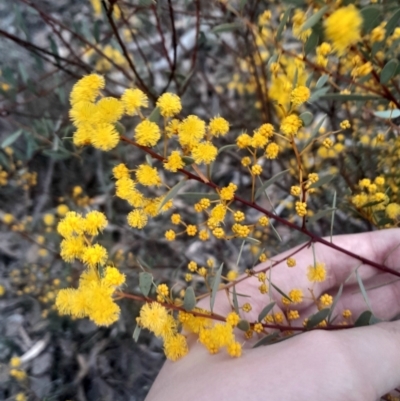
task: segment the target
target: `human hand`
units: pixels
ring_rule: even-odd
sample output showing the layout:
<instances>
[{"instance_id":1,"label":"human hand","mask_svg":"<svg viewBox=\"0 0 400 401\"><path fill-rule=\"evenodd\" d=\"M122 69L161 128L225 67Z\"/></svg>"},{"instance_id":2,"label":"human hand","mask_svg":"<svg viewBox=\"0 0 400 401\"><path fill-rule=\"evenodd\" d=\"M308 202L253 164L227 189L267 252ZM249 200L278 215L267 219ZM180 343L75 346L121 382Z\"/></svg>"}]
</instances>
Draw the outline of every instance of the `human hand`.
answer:
<instances>
[{"instance_id":1,"label":"human hand","mask_svg":"<svg viewBox=\"0 0 400 401\"><path fill-rule=\"evenodd\" d=\"M245 348L240 358L232 359L224 353L211 356L196 340L189 335L190 353L178 362L166 362L155 382L146 400L155 401L168 399L181 400L253 400L308 400L376 400L400 384L400 321L337 331L325 330L313 330L279 343L264 347ZM325 293L335 295L339 286L348 278L341 297L335 307L334 313L340 313L344 309L350 309L356 319L367 307L359 289L355 275L349 275L357 268L366 289L371 306L374 315L383 320L389 320L400 313L400 282L391 275L366 265L361 266L358 261L328 247L316 243L315 247L316 261L325 263L328 278L323 282L311 284L307 279L306 268L314 262L311 248L305 248L296 255L297 266L289 271L284 261L272 269L272 282L287 294L293 288L301 288L306 296L311 287L316 298ZM334 244L399 271L398 261L400 254L400 228L378 232L333 237ZM247 298L238 304L250 301L254 309L245 317L250 321L256 320L258 314L268 302L270 296L259 294L257 279L249 279L237 284L236 292L251 295L251 301ZM226 316L232 310L224 292L218 292L213 312ZM303 319L317 311L313 297L306 297L297 309ZM278 293L274 292L272 296L280 309L285 308ZM198 306L207 307L210 301L205 298ZM274 258L280 260L293 251L289 251ZM263 268L263 264L254 269L258 271Z\"/></svg>"}]
</instances>

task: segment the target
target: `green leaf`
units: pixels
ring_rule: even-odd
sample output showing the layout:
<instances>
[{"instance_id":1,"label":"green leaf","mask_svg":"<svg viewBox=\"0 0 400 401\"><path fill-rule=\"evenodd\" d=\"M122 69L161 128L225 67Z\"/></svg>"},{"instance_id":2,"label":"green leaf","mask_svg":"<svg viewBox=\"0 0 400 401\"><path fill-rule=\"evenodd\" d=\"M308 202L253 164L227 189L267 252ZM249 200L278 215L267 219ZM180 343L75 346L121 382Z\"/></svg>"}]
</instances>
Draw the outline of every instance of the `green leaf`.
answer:
<instances>
[{"instance_id":1,"label":"green leaf","mask_svg":"<svg viewBox=\"0 0 400 401\"><path fill-rule=\"evenodd\" d=\"M391 79L394 77L396 71L399 64L397 60L396 59L392 59L387 62L383 68L380 74L380 83L385 84Z\"/></svg>"},{"instance_id":2,"label":"green leaf","mask_svg":"<svg viewBox=\"0 0 400 401\"><path fill-rule=\"evenodd\" d=\"M361 12L363 19L363 29L365 33L368 33L379 24L380 14L381 13L380 8L374 5L362 7Z\"/></svg>"},{"instance_id":3,"label":"green leaf","mask_svg":"<svg viewBox=\"0 0 400 401\"><path fill-rule=\"evenodd\" d=\"M321 88L326 84L329 79L329 75L322 75L318 80L315 86L317 90L318 89Z\"/></svg>"},{"instance_id":4,"label":"green leaf","mask_svg":"<svg viewBox=\"0 0 400 401\"><path fill-rule=\"evenodd\" d=\"M235 148L237 148L237 145L235 144L228 144L230 145L226 145L222 147L218 150L218 155L224 151L227 150Z\"/></svg>"},{"instance_id":5,"label":"green leaf","mask_svg":"<svg viewBox=\"0 0 400 401\"><path fill-rule=\"evenodd\" d=\"M100 28L103 23L102 21L98 20L96 20L93 27L93 36L97 44L99 44L100 40Z\"/></svg>"},{"instance_id":6,"label":"green leaf","mask_svg":"<svg viewBox=\"0 0 400 401\"><path fill-rule=\"evenodd\" d=\"M63 148L58 149L60 150L45 150L41 153L53 159L58 161L65 160L69 159L71 157L72 153L67 150Z\"/></svg>"},{"instance_id":7,"label":"green leaf","mask_svg":"<svg viewBox=\"0 0 400 401\"><path fill-rule=\"evenodd\" d=\"M378 227L379 226L384 226L388 224L392 224L393 222L393 220L389 218L385 217L381 219L377 222Z\"/></svg>"},{"instance_id":8,"label":"green leaf","mask_svg":"<svg viewBox=\"0 0 400 401\"><path fill-rule=\"evenodd\" d=\"M116 130L120 136L125 135L126 131L126 129L124 125L119 122L116 122L114 125Z\"/></svg>"},{"instance_id":9,"label":"green leaf","mask_svg":"<svg viewBox=\"0 0 400 401\"><path fill-rule=\"evenodd\" d=\"M276 341L279 337L279 332L274 332L264 337L255 343L252 347L253 348L257 348L257 347L265 345L269 345L276 342Z\"/></svg>"},{"instance_id":10,"label":"green leaf","mask_svg":"<svg viewBox=\"0 0 400 401\"><path fill-rule=\"evenodd\" d=\"M238 328L239 329L245 332L248 332L246 331L250 330L250 325L248 321L246 320L240 320L237 326Z\"/></svg>"},{"instance_id":11,"label":"green leaf","mask_svg":"<svg viewBox=\"0 0 400 401\"><path fill-rule=\"evenodd\" d=\"M255 200L272 184L277 181L281 179L282 176L286 174L289 170L290 169L288 169L278 173L274 176L262 184L260 188L257 189L255 196Z\"/></svg>"},{"instance_id":12,"label":"green leaf","mask_svg":"<svg viewBox=\"0 0 400 401\"><path fill-rule=\"evenodd\" d=\"M267 69L269 70L272 63L276 62L278 58L278 56L279 55L275 54L273 55L272 55L269 59L267 63Z\"/></svg>"},{"instance_id":13,"label":"green leaf","mask_svg":"<svg viewBox=\"0 0 400 401\"><path fill-rule=\"evenodd\" d=\"M235 23L226 23L215 26L211 31L212 33L217 34L215 33L229 32L233 31L242 27L242 24L237 22L233 22Z\"/></svg>"},{"instance_id":14,"label":"green leaf","mask_svg":"<svg viewBox=\"0 0 400 401\"><path fill-rule=\"evenodd\" d=\"M372 314L372 316L370 318L369 324L372 325L382 322L383 321Z\"/></svg>"},{"instance_id":15,"label":"green leaf","mask_svg":"<svg viewBox=\"0 0 400 401\"><path fill-rule=\"evenodd\" d=\"M369 310L372 310L367 293L361 278L358 272L358 268L356 271L356 276L358 283L359 287L365 302Z\"/></svg>"},{"instance_id":16,"label":"green leaf","mask_svg":"<svg viewBox=\"0 0 400 401\"><path fill-rule=\"evenodd\" d=\"M149 295L150 291L153 281L153 277L151 273L146 272L142 272L140 273L139 274L139 287L143 295L147 297Z\"/></svg>"},{"instance_id":17,"label":"green leaf","mask_svg":"<svg viewBox=\"0 0 400 401\"><path fill-rule=\"evenodd\" d=\"M350 101L359 101L378 100L382 98L380 96L370 95L349 94L330 93L320 96L324 99L329 100Z\"/></svg>"},{"instance_id":18,"label":"green leaf","mask_svg":"<svg viewBox=\"0 0 400 401\"><path fill-rule=\"evenodd\" d=\"M152 122L157 123L159 122L160 116L161 116L159 107L155 107L148 118L148 120Z\"/></svg>"},{"instance_id":19,"label":"green leaf","mask_svg":"<svg viewBox=\"0 0 400 401\"><path fill-rule=\"evenodd\" d=\"M303 25L301 29L301 31L304 31L310 28L311 28L318 23L327 10L328 8L328 6L324 6L318 11L309 18Z\"/></svg>"},{"instance_id":20,"label":"green leaf","mask_svg":"<svg viewBox=\"0 0 400 401\"><path fill-rule=\"evenodd\" d=\"M218 269L215 275L211 291L210 304L210 309L212 313L214 305L215 301L215 298L219 288L219 285L221 281L221 275L223 267L223 262Z\"/></svg>"},{"instance_id":21,"label":"green leaf","mask_svg":"<svg viewBox=\"0 0 400 401\"><path fill-rule=\"evenodd\" d=\"M307 321L306 325L306 329L310 329L316 326L327 318L330 312L330 308L324 308L311 316Z\"/></svg>"},{"instance_id":22,"label":"green leaf","mask_svg":"<svg viewBox=\"0 0 400 401\"><path fill-rule=\"evenodd\" d=\"M159 212L162 208L169 200L174 198L178 192L185 184L187 180L187 177L185 177L173 187L169 190L164 198L160 204L158 208L158 210Z\"/></svg>"},{"instance_id":23,"label":"green leaf","mask_svg":"<svg viewBox=\"0 0 400 401\"><path fill-rule=\"evenodd\" d=\"M293 6L289 6L284 13L277 29L276 38L277 41L280 41L284 28L289 18L291 10L292 10Z\"/></svg>"},{"instance_id":24,"label":"green leaf","mask_svg":"<svg viewBox=\"0 0 400 401\"><path fill-rule=\"evenodd\" d=\"M190 311L194 309L196 305L196 300L195 293L193 287L189 286L185 291L184 300L183 306L186 311Z\"/></svg>"},{"instance_id":25,"label":"green leaf","mask_svg":"<svg viewBox=\"0 0 400 401\"><path fill-rule=\"evenodd\" d=\"M306 56L313 51L314 51L317 46L319 42L319 33L318 35L317 31L313 30L313 31L309 37L308 38L304 46L304 51Z\"/></svg>"},{"instance_id":26,"label":"green leaf","mask_svg":"<svg viewBox=\"0 0 400 401\"><path fill-rule=\"evenodd\" d=\"M340 298L342 294L343 290L343 284L341 284L335 297L330 308L330 312L327 319L328 321L329 322L336 305Z\"/></svg>"},{"instance_id":27,"label":"green leaf","mask_svg":"<svg viewBox=\"0 0 400 401\"><path fill-rule=\"evenodd\" d=\"M317 188L322 186L328 183L334 179L335 177L335 175L333 175L329 174L324 176L320 178L319 179L319 180L314 183L310 185L310 188Z\"/></svg>"},{"instance_id":28,"label":"green leaf","mask_svg":"<svg viewBox=\"0 0 400 401\"><path fill-rule=\"evenodd\" d=\"M152 167L153 165L153 161L152 157L148 154L146 154L145 158L148 165Z\"/></svg>"},{"instance_id":29,"label":"green leaf","mask_svg":"<svg viewBox=\"0 0 400 401\"><path fill-rule=\"evenodd\" d=\"M319 134L319 130L323 124L327 116L325 114L325 116L321 118L321 119L315 127L312 132L310 137L307 141L302 150L301 153L310 145Z\"/></svg>"},{"instance_id":30,"label":"green leaf","mask_svg":"<svg viewBox=\"0 0 400 401\"><path fill-rule=\"evenodd\" d=\"M232 291L232 300L235 312L238 314L239 314L239 306L235 286L233 286Z\"/></svg>"},{"instance_id":31,"label":"green leaf","mask_svg":"<svg viewBox=\"0 0 400 401\"><path fill-rule=\"evenodd\" d=\"M278 232L274 226L274 225L271 220L270 220L269 224L273 231L273 232L278 240L278 241L282 242L282 239Z\"/></svg>"},{"instance_id":32,"label":"green leaf","mask_svg":"<svg viewBox=\"0 0 400 401\"><path fill-rule=\"evenodd\" d=\"M132 337L135 342L137 342L139 338L141 331L141 327L138 325L137 324L134 330L133 335Z\"/></svg>"},{"instance_id":33,"label":"green leaf","mask_svg":"<svg viewBox=\"0 0 400 401\"><path fill-rule=\"evenodd\" d=\"M284 297L291 302L293 302L289 296L284 293L281 289L271 282L270 281L271 286L279 293Z\"/></svg>"},{"instance_id":34,"label":"green leaf","mask_svg":"<svg viewBox=\"0 0 400 401\"><path fill-rule=\"evenodd\" d=\"M384 202L384 200L380 200L378 201L374 201L368 202L365 204L360 207L363 208L372 207L377 205L383 202Z\"/></svg>"},{"instance_id":35,"label":"green leaf","mask_svg":"<svg viewBox=\"0 0 400 401\"><path fill-rule=\"evenodd\" d=\"M254 238L250 237L246 237L245 240L246 241L250 243L251 244L256 245L260 245L261 243L262 242Z\"/></svg>"},{"instance_id":36,"label":"green leaf","mask_svg":"<svg viewBox=\"0 0 400 401\"><path fill-rule=\"evenodd\" d=\"M310 88L312 80L313 80L314 76L314 72L310 72L312 73L308 76L306 83L307 88ZM308 102L311 100L309 99L306 101Z\"/></svg>"},{"instance_id":37,"label":"green leaf","mask_svg":"<svg viewBox=\"0 0 400 401\"><path fill-rule=\"evenodd\" d=\"M371 311L368 310L361 313L361 314L357 319L354 324L355 327L369 326L370 324L371 317L373 316Z\"/></svg>"},{"instance_id":38,"label":"green leaf","mask_svg":"<svg viewBox=\"0 0 400 401\"><path fill-rule=\"evenodd\" d=\"M309 103L313 103L314 102L327 93L329 89L329 87L324 87L319 89L318 89L312 93L312 94L307 102Z\"/></svg>"},{"instance_id":39,"label":"green leaf","mask_svg":"<svg viewBox=\"0 0 400 401\"><path fill-rule=\"evenodd\" d=\"M305 126L309 126L312 122L314 117L312 113L307 111L300 114L299 118L303 121L303 125Z\"/></svg>"},{"instance_id":40,"label":"green leaf","mask_svg":"<svg viewBox=\"0 0 400 401\"><path fill-rule=\"evenodd\" d=\"M258 316L258 321L261 322L268 314L273 308L274 307L276 303L275 302L271 302L271 303L264 307Z\"/></svg>"},{"instance_id":41,"label":"green leaf","mask_svg":"<svg viewBox=\"0 0 400 401\"><path fill-rule=\"evenodd\" d=\"M199 200L203 198L209 199L212 200L217 200L220 198L218 194L214 193L191 192L187 192L187 193L178 194L177 196L178 196L181 198L193 200Z\"/></svg>"},{"instance_id":42,"label":"green leaf","mask_svg":"<svg viewBox=\"0 0 400 401\"><path fill-rule=\"evenodd\" d=\"M182 159L185 164L185 166L188 166L194 163L196 161L191 157L187 156L183 156Z\"/></svg>"},{"instance_id":43,"label":"green leaf","mask_svg":"<svg viewBox=\"0 0 400 401\"><path fill-rule=\"evenodd\" d=\"M392 34L397 26L399 25L400 15L400 7L393 15L389 20L385 26L386 34L385 33L386 38Z\"/></svg>"},{"instance_id":44,"label":"green leaf","mask_svg":"<svg viewBox=\"0 0 400 401\"><path fill-rule=\"evenodd\" d=\"M23 132L23 130L21 129L19 130L5 138L1 145L2 150L3 149L13 144L20 136Z\"/></svg>"},{"instance_id":45,"label":"green leaf","mask_svg":"<svg viewBox=\"0 0 400 401\"><path fill-rule=\"evenodd\" d=\"M9 168L9 164L8 160L6 156L3 152L0 152L0 165L8 169Z\"/></svg>"},{"instance_id":46,"label":"green leaf","mask_svg":"<svg viewBox=\"0 0 400 401\"><path fill-rule=\"evenodd\" d=\"M337 209L335 208L328 208L328 209L320 211L315 214L306 220L307 223L312 224L322 218L328 215L329 215Z\"/></svg>"},{"instance_id":47,"label":"green leaf","mask_svg":"<svg viewBox=\"0 0 400 401\"><path fill-rule=\"evenodd\" d=\"M392 109L394 110L378 111L373 112L375 116L385 119L392 119L400 117L400 109Z\"/></svg>"}]
</instances>

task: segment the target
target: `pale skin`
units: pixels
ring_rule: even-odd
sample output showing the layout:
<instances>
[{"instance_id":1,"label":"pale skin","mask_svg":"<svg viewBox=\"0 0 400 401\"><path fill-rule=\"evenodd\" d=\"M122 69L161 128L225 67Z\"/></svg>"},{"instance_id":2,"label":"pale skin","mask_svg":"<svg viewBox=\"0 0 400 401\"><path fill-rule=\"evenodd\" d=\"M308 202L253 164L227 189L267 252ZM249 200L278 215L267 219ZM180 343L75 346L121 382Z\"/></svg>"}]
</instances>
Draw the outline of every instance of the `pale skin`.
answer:
<instances>
[{"instance_id":1,"label":"pale skin","mask_svg":"<svg viewBox=\"0 0 400 401\"><path fill-rule=\"evenodd\" d=\"M400 385L400 320L368 326L337 331L314 330L276 344L254 348L247 341L240 358L232 358L223 351L213 356L189 334L189 354L177 362L166 362L149 393L146 401L184 400L275 401L287 400L306 401L334 401L353 400L374 401ZM310 283L306 276L307 267L313 263L312 248L305 248L295 256L297 263L296 267L289 269L284 261L272 269L272 282L286 292L294 288L301 288L305 295L304 301L297 308L302 318L293 322L293 326L301 326L303 318L315 313L316 308L308 289L312 288L316 298L325 293L335 295L339 286L359 266L358 271L366 288L373 314L381 320L389 321L400 313L400 279L366 265L362 265L355 259L317 243L315 250L317 261L325 263L328 277L323 283ZM332 237L335 244L400 272L400 228L376 232ZM356 319L367 307L358 286L354 273L347 282L340 300L334 310L339 316L338 321L343 321L340 315L344 309L350 309ZM253 322L261 310L270 300L269 295L262 295L257 289L259 282L254 277L237 285L237 293L250 294L251 298L239 299L239 305L249 301L254 309L245 317ZM225 316L232 310L224 292L220 292L217 297L214 312ZM278 300L279 307L284 308L277 293L272 293L273 297ZM209 307L209 299L201 300L200 306ZM272 258L278 260L290 253L290 251ZM237 336L239 342L245 341L239 332ZM258 266L257 270L266 267L265 263Z\"/></svg>"}]
</instances>

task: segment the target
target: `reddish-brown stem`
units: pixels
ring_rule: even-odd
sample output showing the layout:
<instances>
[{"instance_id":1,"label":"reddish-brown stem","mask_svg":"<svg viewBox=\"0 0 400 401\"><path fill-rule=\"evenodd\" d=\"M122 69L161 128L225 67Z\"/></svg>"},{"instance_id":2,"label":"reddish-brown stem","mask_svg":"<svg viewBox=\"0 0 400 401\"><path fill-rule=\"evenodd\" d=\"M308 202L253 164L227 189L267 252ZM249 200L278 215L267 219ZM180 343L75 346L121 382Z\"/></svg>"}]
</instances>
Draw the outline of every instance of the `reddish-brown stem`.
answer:
<instances>
[{"instance_id":1,"label":"reddish-brown stem","mask_svg":"<svg viewBox=\"0 0 400 401\"><path fill-rule=\"evenodd\" d=\"M267 210L253 202L244 199L236 195L235 194L234 199L243 204L258 211L293 230L300 232L309 237L311 242L315 243L319 243L345 254L348 256L360 261L364 264L369 265L383 272L390 273L400 278L400 272L363 257L341 247L313 233L306 228L297 225ZM154 158L162 162L165 160L162 156L150 149L139 145L135 142L123 136L122 135L121 140L141 149ZM217 191L219 188L213 181L206 182L198 176L184 169L179 169L179 171L191 179L195 180L212 188Z\"/></svg>"}]
</instances>

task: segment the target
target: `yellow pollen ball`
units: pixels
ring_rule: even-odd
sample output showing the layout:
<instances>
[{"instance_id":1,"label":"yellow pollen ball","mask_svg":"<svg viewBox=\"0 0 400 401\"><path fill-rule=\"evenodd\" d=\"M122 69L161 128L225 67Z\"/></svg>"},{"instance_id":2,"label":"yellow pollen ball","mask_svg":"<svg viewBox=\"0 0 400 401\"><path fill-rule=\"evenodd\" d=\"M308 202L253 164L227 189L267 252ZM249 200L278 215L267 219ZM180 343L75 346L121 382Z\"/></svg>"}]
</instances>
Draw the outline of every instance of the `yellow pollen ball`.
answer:
<instances>
[{"instance_id":1,"label":"yellow pollen ball","mask_svg":"<svg viewBox=\"0 0 400 401\"><path fill-rule=\"evenodd\" d=\"M324 25L326 38L332 43L335 50L339 55L342 55L348 47L357 43L361 38L361 31L363 20L361 14L355 6L351 4L349 6L340 8L331 14L326 20Z\"/></svg>"},{"instance_id":2,"label":"yellow pollen ball","mask_svg":"<svg viewBox=\"0 0 400 401\"><path fill-rule=\"evenodd\" d=\"M210 120L209 127L209 132L214 136L219 136L219 135L223 136L227 134L229 130L229 122L222 117L218 116Z\"/></svg>"},{"instance_id":3,"label":"yellow pollen ball","mask_svg":"<svg viewBox=\"0 0 400 401\"><path fill-rule=\"evenodd\" d=\"M143 146L147 146L151 147L156 145L161 136L160 130L157 124L148 120L144 120L136 126L134 135L136 140L139 145Z\"/></svg>"},{"instance_id":4,"label":"yellow pollen ball","mask_svg":"<svg viewBox=\"0 0 400 401\"><path fill-rule=\"evenodd\" d=\"M292 114L284 118L281 124L280 129L285 135L292 136L296 135L302 125L302 121L296 114Z\"/></svg>"},{"instance_id":5,"label":"yellow pollen ball","mask_svg":"<svg viewBox=\"0 0 400 401\"><path fill-rule=\"evenodd\" d=\"M160 114L164 117L172 117L179 113L182 109L181 101L179 97L175 94L171 93L165 93L159 97L156 104L159 108L160 110Z\"/></svg>"},{"instance_id":6,"label":"yellow pollen ball","mask_svg":"<svg viewBox=\"0 0 400 401\"><path fill-rule=\"evenodd\" d=\"M123 94L121 98L122 103L124 106L126 114L131 116L135 115L139 113L141 107L148 107L148 98L141 90L136 88L137 89L126 89Z\"/></svg>"}]
</instances>

